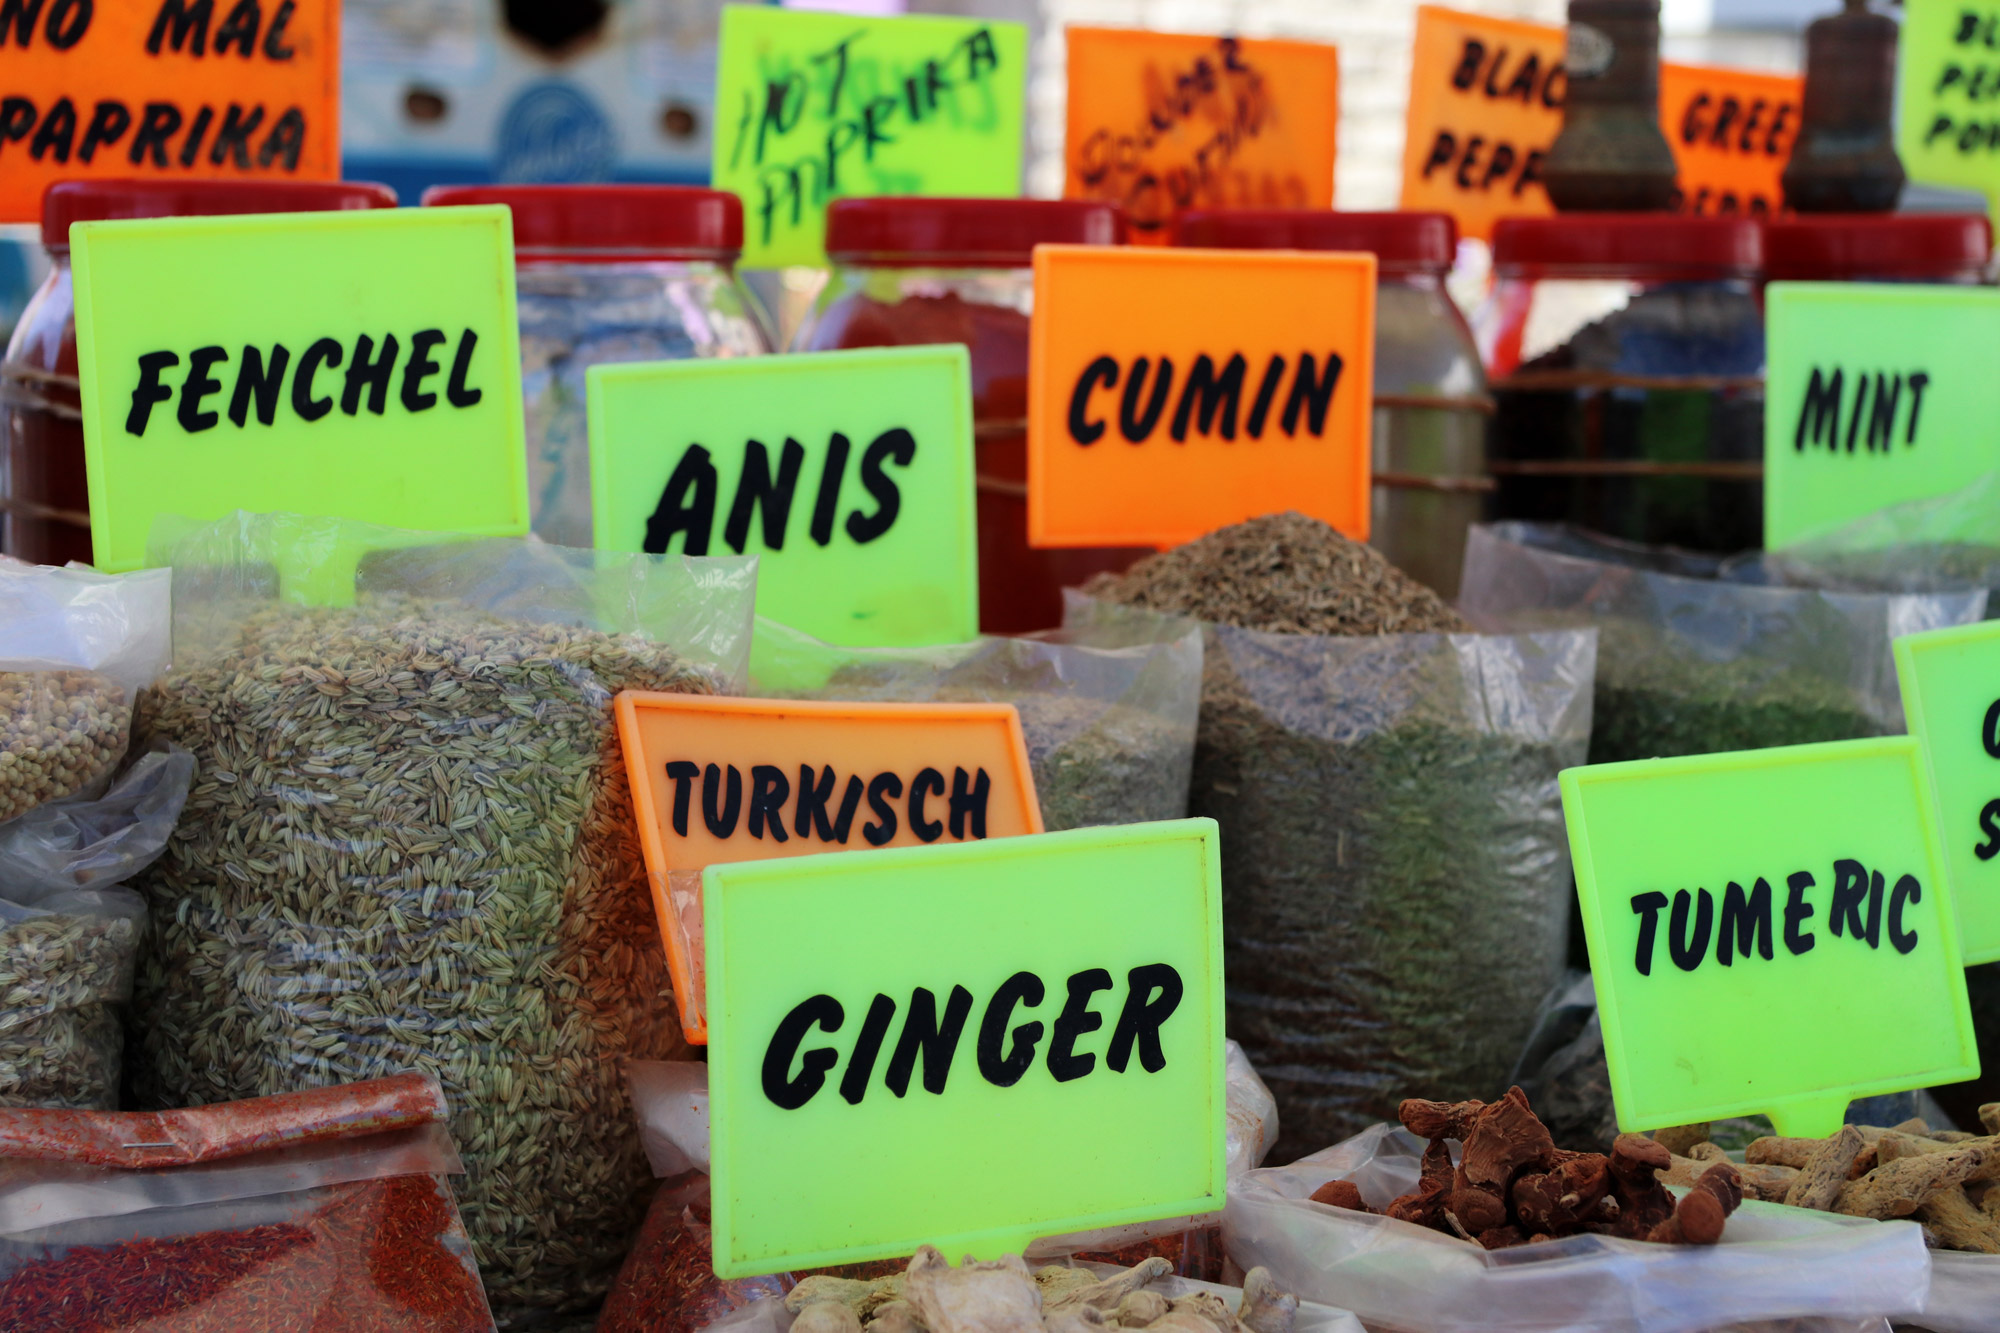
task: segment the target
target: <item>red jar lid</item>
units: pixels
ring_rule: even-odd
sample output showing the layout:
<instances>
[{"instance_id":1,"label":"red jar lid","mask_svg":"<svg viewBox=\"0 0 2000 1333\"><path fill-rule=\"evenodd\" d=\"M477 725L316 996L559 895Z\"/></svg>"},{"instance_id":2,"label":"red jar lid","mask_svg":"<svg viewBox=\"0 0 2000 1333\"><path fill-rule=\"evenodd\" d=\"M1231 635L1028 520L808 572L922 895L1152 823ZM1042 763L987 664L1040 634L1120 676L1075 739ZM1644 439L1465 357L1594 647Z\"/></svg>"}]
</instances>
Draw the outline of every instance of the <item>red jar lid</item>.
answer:
<instances>
[{"instance_id":1,"label":"red jar lid","mask_svg":"<svg viewBox=\"0 0 2000 1333\"><path fill-rule=\"evenodd\" d=\"M1763 228L1750 218L1695 217L1662 213L1593 213L1531 218L1506 218L1496 222L1493 245L1495 271L1510 276L1582 278L1630 278L1659 280L1693 280L1756 276L1764 263Z\"/></svg>"},{"instance_id":2,"label":"red jar lid","mask_svg":"<svg viewBox=\"0 0 2000 1333\"><path fill-rule=\"evenodd\" d=\"M1381 273L1442 272L1453 266L1458 231L1450 215L1439 212L1341 212L1319 209L1295 210L1225 210L1197 209L1180 213L1173 224L1173 245L1194 247L1373 252Z\"/></svg>"},{"instance_id":3,"label":"red jar lid","mask_svg":"<svg viewBox=\"0 0 2000 1333\"><path fill-rule=\"evenodd\" d=\"M830 258L840 264L869 267L937 267L1022 268L1031 265L1034 245L1048 243L1112 245L1125 241L1125 220L1116 205L1094 201L993 198L879 197L836 199L829 205L825 241Z\"/></svg>"},{"instance_id":4,"label":"red jar lid","mask_svg":"<svg viewBox=\"0 0 2000 1333\"><path fill-rule=\"evenodd\" d=\"M740 254L743 242L742 202L735 194L703 187L641 184L583 184L579 185L493 185L432 187L422 197L424 206L506 204L512 211L516 259L524 261L613 262L625 260L706 260L730 263Z\"/></svg>"},{"instance_id":5,"label":"red jar lid","mask_svg":"<svg viewBox=\"0 0 2000 1333\"><path fill-rule=\"evenodd\" d=\"M1767 277L1771 280L1976 279L1983 271L1992 251L1992 227L1984 214L1831 214L1788 217L1766 223Z\"/></svg>"},{"instance_id":6,"label":"red jar lid","mask_svg":"<svg viewBox=\"0 0 2000 1333\"><path fill-rule=\"evenodd\" d=\"M161 180L67 180L50 185L42 197L42 237L45 248L53 253L67 252L70 225L81 221L394 208L398 197L389 187L371 183L262 180L165 181Z\"/></svg>"}]
</instances>

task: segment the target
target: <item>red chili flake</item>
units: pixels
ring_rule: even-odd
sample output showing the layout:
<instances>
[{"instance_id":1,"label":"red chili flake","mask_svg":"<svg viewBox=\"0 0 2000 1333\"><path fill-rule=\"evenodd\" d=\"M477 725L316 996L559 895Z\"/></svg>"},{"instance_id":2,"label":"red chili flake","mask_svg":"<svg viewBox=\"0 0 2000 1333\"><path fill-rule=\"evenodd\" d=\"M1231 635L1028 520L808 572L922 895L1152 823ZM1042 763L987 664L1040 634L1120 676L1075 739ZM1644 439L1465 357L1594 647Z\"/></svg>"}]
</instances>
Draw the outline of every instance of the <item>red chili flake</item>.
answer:
<instances>
[{"instance_id":1,"label":"red chili flake","mask_svg":"<svg viewBox=\"0 0 2000 1333\"><path fill-rule=\"evenodd\" d=\"M693 1333L724 1314L759 1300L781 1297L793 1283L784 1275L734 1280L720 1279L713 1271L712 1233L707 1223L707 1189L705 1179L694 1186L672 1181L661 1186L599 1316L595 1333Z\"/></svg>"}]
</instances>

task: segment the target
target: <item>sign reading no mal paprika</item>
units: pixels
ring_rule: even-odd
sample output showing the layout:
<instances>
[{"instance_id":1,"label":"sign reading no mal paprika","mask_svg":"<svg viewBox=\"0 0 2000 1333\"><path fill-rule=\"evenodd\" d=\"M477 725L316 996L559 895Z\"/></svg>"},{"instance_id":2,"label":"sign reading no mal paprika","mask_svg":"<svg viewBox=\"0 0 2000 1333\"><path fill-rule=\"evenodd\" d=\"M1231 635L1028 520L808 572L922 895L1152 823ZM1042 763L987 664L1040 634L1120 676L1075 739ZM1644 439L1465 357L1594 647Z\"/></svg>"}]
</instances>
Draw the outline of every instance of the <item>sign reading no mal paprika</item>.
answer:
<instances>
[{"instance_id":1,"label":"sign reading no mal paprika","mask_svg":"<svg viewBox=\"0 0 2000 1333\"><path fill-rule=\"evenodd\" d=\"M161 179L256 177L331 179L338 177L338 1L332 0L8 0L0 6L0 222L36 220L44 187L58 179L130 177Z\"/></svg>"}]
</instances>

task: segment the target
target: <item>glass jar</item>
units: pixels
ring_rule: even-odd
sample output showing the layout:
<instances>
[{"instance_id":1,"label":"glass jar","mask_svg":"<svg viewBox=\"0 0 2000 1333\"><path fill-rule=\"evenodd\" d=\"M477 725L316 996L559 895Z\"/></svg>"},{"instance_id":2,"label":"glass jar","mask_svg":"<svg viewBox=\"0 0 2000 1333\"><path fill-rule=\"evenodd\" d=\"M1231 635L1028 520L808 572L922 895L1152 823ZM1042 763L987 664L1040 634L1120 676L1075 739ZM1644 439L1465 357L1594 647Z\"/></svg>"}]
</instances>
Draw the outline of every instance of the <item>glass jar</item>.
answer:
<instances>
[{"instance_id":1,"label":"glass jar","mask_svg":"<svg viewBox=\"0 0 2000 1333\"><path fill-rule=\"evenodd\" d=\"M1984 214L1831 214L1787 216L1765 223L1766 281L1894 282L1973 285L1984 281L1992 249L1992 226Z\"/></svg>"},{"instance_id":2,"label":"glass jar","mask_svg":"<svg viewBox=\"0 0 2000 1333\"><path fill-rule=\"evenodd\" d=\"M1028 347L1033 295L1032 250L1037 243L1116 244L1124 240L1124 221L1114 205L1088 201L898 197L836 200L829 207L826 236L834 273L814 313L793 341L796 349L812 351L957 342L968 347L974 415L981 628L986 633L1019 633L1055 627L1062 621L1061 591L1101 571L1120 571L1149 551L1142 548L1033 549L1028 545L1026 439Z\"/></svg>"},{"instance_id":3,"label":"glass jar","mask_svg":"<svg viewBox=\"0 0 2000 1333\"><path fill-rule=\"evenodd\" d=\"M396 195L385 186L351 182L167 181L106 180L58 182L44 192L41 237L53 267L17 323L0 366L0 551L34 564L91 563L92 556L69 247L69 225L79 221L396 207Z\"/></svg>"},{"instance_id":4,"label":"glass jar","mask_svg":"<svg viewBox=\"0 0 2000 1333\"><path fill-rule=\"evenodd\" d=\"M741 201L732 193L697 187L609 184L434 187L424 194L425 206L505 203L512 209L532 531L553 544L587 548L594 544L586 408L586 371L595 364L755 355L773 350L764 312L734 271L743 237Z\"/></svg>"},{"instance_id":5,"label":"glass jar","mask_svg":"<svg viewBox=\"0 0 2000 1333\"><path fill-rule=\"evenodd\" d=\"M1191 210L1176 221L1174 245L1228 248L1372 252L1378 261L1372 436L1373 484L1370 543L1397 566L1448 598L1456 596L1468 529L1481 518L1485 495L1493 485L1485 470L1485 434L1493 406L1472 332L1444 285L1456 252L1456 227L1449 215L1435 212L1346 213L1321 210Z\"/></svg>"},{"instance_id":6,"label":"glass jar","mask_svg":"<svg viewBox=\"0 0 2000 1333\"><path fill-rule=\"evenodd\" d=\"M1704 218L1659 214L1574 214L1500 220L1494 238L1495 288L1474 322L1497 406L1487 463L1495 478L1494 508L1497 518L1565 522L1627 540L1725 553L1761 547L1765 349L1759 282L1764 252L1762 227L1748 218Z\"/></svg>"}]
</instances>

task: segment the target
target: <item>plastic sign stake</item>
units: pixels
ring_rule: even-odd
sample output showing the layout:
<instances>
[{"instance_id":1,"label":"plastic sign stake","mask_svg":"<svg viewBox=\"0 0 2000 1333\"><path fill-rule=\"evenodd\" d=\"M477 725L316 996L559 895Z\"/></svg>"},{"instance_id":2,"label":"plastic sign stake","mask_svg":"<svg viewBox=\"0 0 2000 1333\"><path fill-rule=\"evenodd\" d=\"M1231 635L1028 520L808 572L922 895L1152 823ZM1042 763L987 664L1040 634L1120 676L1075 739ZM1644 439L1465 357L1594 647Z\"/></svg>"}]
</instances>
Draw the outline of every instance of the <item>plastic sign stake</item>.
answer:
<instances>
[{"instance_id":1,"label":"plastic sign stake","mask_svg":"<svg viewBox=\"0 0 2000 1333\"><path fill-rule=\"evenodd\" d=\"M45 186L59 180L86 178L200 179L213 178L337 179L339 172L338 0L294 0L260 5L253 0L12 0L0 7L0 222L36 222Z\"/></svg>"},{"instance_id":2,"label":"plastic sign stake","mask_svg":"<svg viewBox=\"0 0 2000 1333\"><path fill-rule=\"evenodd\" d=\"M1331 208L1339 102L1338 53L1334 46L1317 43L1073 26L1066 29L1068 94L1064 197L1114 202L1125 210L1134 244L1166 244L1173 214L1190 207Z\"/></svg>"},{"instance_id":3,"label":"plastic sign stake","mask_svg":"<svg viewBox=\"0 0 2000 1333\"><path fill-rule=\"evenodd\" d=\"M1619 1126L1630 1132L1765 1112L1782 1135L1820 1137L1837 1130L1850 1099L1968 1079L1979 1071L1952 901L1930 795L1916 740L1893 737L1575 768L1559 777Z\"/></svg>"},{"instance_id":4,"label":"plastic sign stake","mask_svg":"<svg viewBox=\"0 0 2000 1333\"><path fill-rule=\"evenodd\" d=\"M1765 418L1765 546L1774 549L1834 533L1848 523L1892 504L1953 493L1995 466L1990 434L2000 415L2000 380L1986 363L2000 333L2000 291L1974 287L1841 283L1773 283L1766 289L1767 379Z\"/></svg>"},{"instance_id":5,"label":"plastic sign stake","mask_svg":"<svg viewBox=\"0 0 2000 1333\"><path fill-rule=\"evenodd\" d=\"M1905 0L1898 41L1897 151L1911 179L1928 184L1971 188L1987 195L1990 209L2000 201L2000 115L1993 106L1994 79L2000 75L2000 14L1989 6L1963 3L1958 0Z\"/></svg>"},{"instance_id":6,"label":"plastic sign stake","mask_svg":"<svg viewBox=\"0 0 2000 1333\"><path fill-rule=\"evenodd\" d=\"M726 5L720 23L712 182L742 197L745 217L744 266L822 265L826 205L836 197L890 195L1015 196L1020 188L1027 54L1026 28L1017 23L938 17L867 17L753 5Z\"/></svg>"},{"instance_id":7,"label":"plastic sign stake","mask_svg":"<svg viewBox=\"0 0 2000 1333\"><path fill-rule=\"evenodd\" d=\"M972 432L966 349L957 344L747 358L606 365L588 369L587 384L595 545L598 549L694 555L753 554L759 557L757 610L834 645L913 646L970 641L978 623Z\"/></svg>"},{"instance_id":8,"label":"plastic sign stake","mask_svg":"<svg viewBox=\"0 0 2000 1333\"><path fill-rule=\"evenodd\" d=\"M710 866L703 876L708 937L714 1269L726 1278L908 1255L921 1243L990 1260L1045 1235L1214 1211L1224 1203L1224 1038L1218 843L1214 821L1197 819L993 840Z\"/></svg>"},{"instance_id":9,"label":"plastic sign stake","mask_svg":"<svg viewBox=\"0 0 2000 1333\"><path fill-rule=\"evenodd\" d=\"M1321 518L1355 540L1366 540L1370 510L1370 437L1376 270L1374 255L1043 245L1034 251L1035 317L1030 336L1028 450L1030 543L1039 547L1176 545L1233 522L1293 509Z\"/></svg>"},{"instance_id":10,"label":"plastic sign stake","mask_svg":"<svg viewBox=\"0 0 2000 1333\"><path fill-rule=\"evenodd\" d=\"M529 518L509 211L491 206L88 222L72 228L77 335L93 546L99 567L116 572L140 567L156 515L212 520L237 509L349 518L408 529L482 535L524 535Z\"/></svg>"},{"instance_id":11,"label":"plastic sign stake","mask_svg":"<svg viewBox=\"0 0 2000 1333\"><path fill-rule=\"evenodd\" d=\"M707 697L625 690L617 698L616 710L642 845L685 1033L697 1045L707 1040L700 871L710 864L869 848L950 844L1042 832L1043 826L1018 713L1011 704L830 703Z\"/></svg>"},{"instance_id":12,"label":"plastic sign stake","mask_svg":"<svg viewBox=\"0 0 2000 1333\"><path fill-rule=\"evenodd\" d=\"M1893 647L1908 729L1921 743L1932 781L1958 918L1963 956L1967 966L2000 960L2000 828L2000 622L1988 621L1899 637Z\"/></svg>"}]
</instances>

